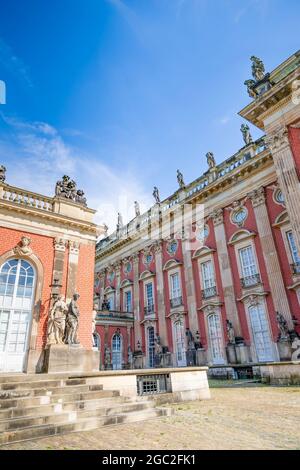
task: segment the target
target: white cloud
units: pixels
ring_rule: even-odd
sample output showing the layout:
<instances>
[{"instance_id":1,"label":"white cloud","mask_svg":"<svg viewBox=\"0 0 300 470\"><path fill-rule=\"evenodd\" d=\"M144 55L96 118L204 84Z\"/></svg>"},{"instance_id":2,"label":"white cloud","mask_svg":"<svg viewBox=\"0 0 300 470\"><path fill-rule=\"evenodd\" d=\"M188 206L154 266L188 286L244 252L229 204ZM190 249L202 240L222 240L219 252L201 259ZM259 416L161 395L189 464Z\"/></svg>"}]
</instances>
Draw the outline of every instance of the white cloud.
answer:
<instances>
[{"instance_id":1,"label":"white cloud","mask_svg":"<svg viewBox=\"0 0 300 470\"><path fill-rule=\"evenodd\" d=\"M28 68L25 64L21 58L17 57L11 47L0 37L0 65L11 73L19 77L22 81L26 83L27 86L32 87L33 85L30 76Z\"/></svg>"},{"instance_id":2,"label":"white cloud","mask_svg":"<svg viewBox=\"0 0 300 470\"><path fill-rule=\"evenodd\" d=\"M13 132L14 140L8 141L0 138L0 153L6 157L7 175L7 183L43 194L53 195L56 181L61 178L63 174L67 174L78 183L78 187L85 191L89 206L98 210L95 221L99 223L105 222L109 227L109 233L115 229L117 218L117 211L122 213L124 222L129 221L134 215L133 201L139 200L142 211L147 209L152 203L151 197L147 194L140 181L138 175L124 166L118 173L94 155L87 154L69 144L60 134L57 129L44 122L27 122L14 118L2 116Z\"/></svg>"}]
</instances>

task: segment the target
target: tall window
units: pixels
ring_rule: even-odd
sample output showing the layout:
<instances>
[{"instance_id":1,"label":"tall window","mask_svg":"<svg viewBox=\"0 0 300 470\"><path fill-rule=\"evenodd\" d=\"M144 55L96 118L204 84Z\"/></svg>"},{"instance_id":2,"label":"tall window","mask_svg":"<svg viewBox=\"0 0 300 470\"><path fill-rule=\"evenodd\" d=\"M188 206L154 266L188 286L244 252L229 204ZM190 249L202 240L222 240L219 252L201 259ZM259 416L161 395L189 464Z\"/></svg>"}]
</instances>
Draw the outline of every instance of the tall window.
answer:
<instances>
[{"instance_id":1,"label":"tall window","mask_svg":"<svg viewBox=\"0 0 300 470\"><path fill-rule=\"evenodd\" d=\"M26 260L20 260L14 259L7 262L1 267L0 274L0 371L22 371L23 369L27 346L28 335L29 327L32 315L33 297L34 292L35 276L32 266Z\"/></svg>"},{"instance_id":2,"label":"tall window","mask_svg":"<svg viewBox=\"0 0 300 470\"><path fill-rule=\"evenodd\" d=\"M254 255L252 246L248 246L239 250L240 261L242 270L242 274L244 278L246 278L258 274Z\"/></svg>"},{"instance_id":3,"label":"tall window","mask_svg":"<svg viewBox=\"0 0 300 470\"><path fill-rule=\"evenodd\" d=\"M290 249L293 261L293 263L298 264L300 264L300 257L297 249L292 231L289 231L286 233Z\"/></svg>"},{"instance_id":4,"label":"tall window","mask_svg":"<svg viewBox=\"0 0 300 470\"><path fill-rule=\"evenodd\" d=\"M120 334L117 333L113 335L112 342L112 365L114 370L121 369L122 369L122 339Z\"/></svg>"},{"instance_id":5,"label":"tall window","mask_svg":"<svg viewBox=\"0 0 300 470\"><path fill-rule=\"evenodd\" d=\"M184 329L183 322L180 320L173 324L173 334L175 350L176 356L177 366L182 367L182 366L186 366L186 359L185 344Z\"/></svg>"},{"instance_id":6,"label":"tall window","mask_svg":"<svg viewBox=\"0 0 300 470\"><path fill-rule=\"evenodd\" d=\"M224 362L222 342L222 337L220 320L218 315L214 313L214 314L209 315L207 320L208 322L208 328L210 347L211 356L213 364L223 364Z\"/></svg>"},{"instance_id":7,"label":"tall window","mask_svg":"<svg viewBox=\"0 0 300 470\"><path fill-rule=\"evenodd\" d=\"M215 279L212 261L210 259L209 261L202 263L201 264L201 269L203 285L203 289L208 289L215 286Z\"/></svg>"},{"instance_id":8,"label":"tall window","mask_svg":"<svg viewBox=\"0 0 300 470\"><path fill-rule=\"evenodd\" d=\"M152 307L154 306L153 289L153 283L151 282L149 283L147 283L145 287L146 295L146 303L147 307Z\"/></svg>"},{"instance_id":9,"label":"tall window","mask_svg":"<svg viewBox=\"0 0 300 470\"><path fill-rule=\"evenodd\" d=\"M272 348L269 330L268 323L266 317L265 310L263 304L259 304L254 306L249 307L249 313L252 332L258 362L272 361L273 359Z\"/></svg>"},{"instance_id":10,"label":"tall window","mask_svg":"<svg viewBox=\"0 0 300 470\"><path fill-rule=\"evenodd\" d=\"M181 290L179 278L179 273L175 273L170 276L171 286L171 299L173 299L181 297Z\"/></svg>"},{"instance_id":11,"label":"tall window","mask_svg":"<svg viewBox=\"0 0 300 470\"><path fill-rule=\"evenodd\" d=\"M148 365L150 368L154 367L154 363L155 345L155 338L154 327L148 327L147 330L147 339L148 359Z\"/></svg>"},{"instance_id":12,"label":"tall window","mask_svg":"<svg viewBox=\"0 0 300 470\"><path fill-rule=\"evenodd\" d=\"M131 312L132 310L132 293L130 289L129 291L125 291L125 295L124 297L125 303L124 301L125 307L125 311L127 312Z\"/></svg>"}]
</instances>

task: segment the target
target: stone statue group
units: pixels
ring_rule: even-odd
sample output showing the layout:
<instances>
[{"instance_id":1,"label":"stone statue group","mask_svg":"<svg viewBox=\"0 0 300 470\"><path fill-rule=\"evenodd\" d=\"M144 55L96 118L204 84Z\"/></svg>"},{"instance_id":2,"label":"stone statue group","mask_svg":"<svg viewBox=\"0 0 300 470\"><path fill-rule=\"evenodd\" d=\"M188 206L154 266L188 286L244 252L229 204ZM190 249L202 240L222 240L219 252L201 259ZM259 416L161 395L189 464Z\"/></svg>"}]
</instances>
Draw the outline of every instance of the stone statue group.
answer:
<instances>
[{"instance_id":1,"label":"stone statue group","mask_svg":"<svg viewBox=\"0 0 300 470\"><path fill-rule=\"evenodd\" d=\"M79 298L79 294L75 293L69 305L63 300L63 296L59 295L55 301L49 313L47 332L47 345L58 344L79 345L78 334L79 316L80 314L77 302Z\"/></svg>"}]
</instances>

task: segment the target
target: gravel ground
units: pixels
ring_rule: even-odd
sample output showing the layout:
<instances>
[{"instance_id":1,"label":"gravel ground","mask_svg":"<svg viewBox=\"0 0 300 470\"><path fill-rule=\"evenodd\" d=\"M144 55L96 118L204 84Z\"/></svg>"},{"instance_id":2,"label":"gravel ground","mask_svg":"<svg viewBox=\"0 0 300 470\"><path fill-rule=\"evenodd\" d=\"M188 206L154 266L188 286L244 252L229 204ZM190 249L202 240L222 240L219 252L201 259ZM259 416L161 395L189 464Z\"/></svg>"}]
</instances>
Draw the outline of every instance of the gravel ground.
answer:
<instances>
[{"instance_id":1,"label":"gravel ground","mask_svg":"<svg viewBox=\"0 0 300 470\"><path fill-rule=\"evenodd\" d=\"M248 387L243 388L211 388L212 400L177 404L172 406L175 410L175 415L149 421L102 428L97 430L41 439L5 446L0 449L42 449L46 450L65 449L102 449L106 450L127 449L163 450L174 449L300 449L300 387Z\"/></svg>"}]
</instances>

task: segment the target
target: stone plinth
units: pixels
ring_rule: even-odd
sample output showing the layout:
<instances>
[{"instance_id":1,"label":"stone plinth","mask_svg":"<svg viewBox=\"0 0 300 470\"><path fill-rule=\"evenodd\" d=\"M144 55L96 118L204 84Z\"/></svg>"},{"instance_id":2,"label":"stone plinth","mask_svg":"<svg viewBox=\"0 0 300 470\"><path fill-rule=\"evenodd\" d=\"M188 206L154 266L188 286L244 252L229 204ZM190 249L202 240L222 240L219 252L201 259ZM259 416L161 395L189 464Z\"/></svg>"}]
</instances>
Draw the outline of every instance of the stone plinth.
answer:
<instances>
[{"instance_id":1,"label":"stone plinth","mask_svg":"<svg viewBox=\"0 0 300 470\"><path fill-rule=\"evenodd\" d=\"M247 364L250 362L249 351L249 347L243 344L239 344L235 346L235 347L237 362L237 363L242 364Z\"/></svg>"},{"instance_id":2,"label":"stone plinth","mask_svg":"<svg viewBox=\"0 0 300 470\"><path fill-rule=\"evenodd\" d=\"M199 366L203 366L207 364L207 361L206 352L204 348L200 348L196 350L196 365Z\"/></svg>"},{"instance_id":3,"label":"stone plinth","mask_svg":"<svg viewBox=\"0 0 300 470\"><path fill-rule=\"evenodd\" d=\"M276 385L300 385L300 361L295 361L293 362L279 362L262 365L260 367L262 382L271 384Z\"/></svg>"},{"instance_id":4,"label":"stone plinth","mask_svg":"<svg viewBox=\"0 0 300 470\"><path fill-rule=\"evenodd\" d=\"M291 358L292 354L292 350L290 341L286 340L279 340L278 343L277 343L279 356L281 361L289 361Z\"/></svg>"},{"instance_id":5,"label":"stone plinth","mask_svg":"<svg viewBox=\"0 0 300 470\"><path fill-rule=\"evenodd\" d=\"M237 357L236 353L235 346L234 344L228 344L226 348L227 355L227 359L229 364L236 364L237 362Z\"/></svg>"},{"instance_id":6,"label":"stone plinth","mask_svg":"<svg viewBox=\"0 0 300 470\"><path fill-rule=\"evenodd\" d=\"M77 372L79 373L97 371L99 370L99 351L87 350L80 346L58 345L51 345L45 349L44 368L44 372L50 373L57 372Z\"/></svg>"}]
</instances>

